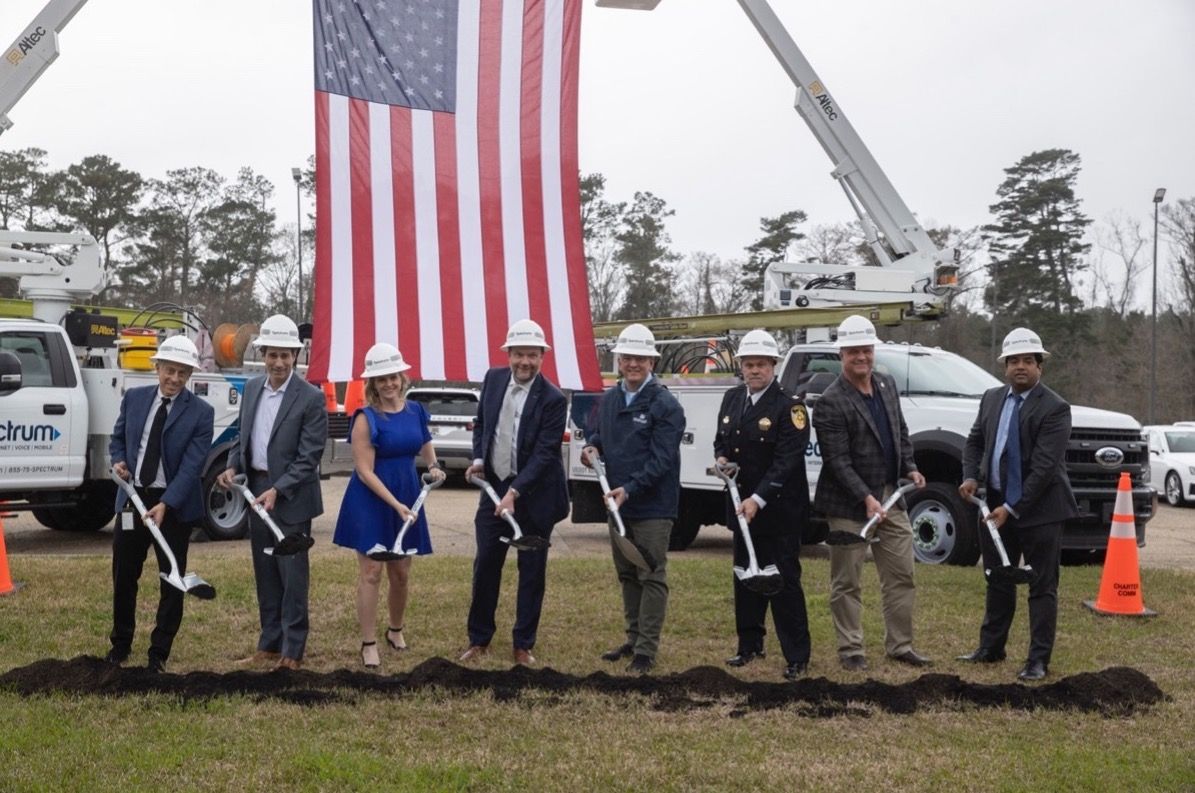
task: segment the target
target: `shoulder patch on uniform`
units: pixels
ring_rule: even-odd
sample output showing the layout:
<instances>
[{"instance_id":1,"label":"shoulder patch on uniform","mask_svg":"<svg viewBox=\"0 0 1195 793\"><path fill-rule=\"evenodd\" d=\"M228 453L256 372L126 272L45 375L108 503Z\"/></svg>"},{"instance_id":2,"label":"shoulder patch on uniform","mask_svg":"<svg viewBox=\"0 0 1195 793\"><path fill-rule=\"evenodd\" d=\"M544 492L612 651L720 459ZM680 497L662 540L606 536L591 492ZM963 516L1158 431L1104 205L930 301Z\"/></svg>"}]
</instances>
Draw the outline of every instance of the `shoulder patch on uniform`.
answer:
<instances>
[{"instance_id":1,"label":"shoulder patch on uniform","mask_svg":"<svg viewBox=\"0 0 1195 793\"><path fill-rule=\"evenodd\" d=\"M803 404L798 404L791 407L791 419L794 426L799 430L804 430L808 423L808 416L806 408Z\"/></svg>"}]
</instances>

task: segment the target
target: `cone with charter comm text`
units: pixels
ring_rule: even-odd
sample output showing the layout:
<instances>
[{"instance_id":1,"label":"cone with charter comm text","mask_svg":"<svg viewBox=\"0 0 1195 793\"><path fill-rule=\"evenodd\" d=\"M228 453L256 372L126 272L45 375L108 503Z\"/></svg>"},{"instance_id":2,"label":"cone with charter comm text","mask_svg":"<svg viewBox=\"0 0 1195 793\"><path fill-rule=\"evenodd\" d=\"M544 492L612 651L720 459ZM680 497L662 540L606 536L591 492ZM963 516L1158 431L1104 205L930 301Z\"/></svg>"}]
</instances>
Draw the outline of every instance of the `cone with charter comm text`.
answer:
<instances>
[{"instance_id":1,"label":"cone with charter comm text","mask_svg":"<svg viewBox=\"0 0 1195 793\"><path fill-rule=\"evenodd\" d=\"M1084 605L1101 615L1155 616L1156 612L1146 608L1143 602L1134 516L1133 510L1130 474L1124 471L1120 477L1098 597L1095 601L1084 601Z\"/></svg>"},{"instance_id":2,"label":"cone with charter comm text","mask_svg":"<svg viewBox=\"0 0 1195 793\"><path fill-rule=\"evenodd\" d=\"M9 569L4 538L3 520L0 517L0 596L10 595L16 592L21 584L16 584L12 581Z\"/></svg>"}]
</instances>

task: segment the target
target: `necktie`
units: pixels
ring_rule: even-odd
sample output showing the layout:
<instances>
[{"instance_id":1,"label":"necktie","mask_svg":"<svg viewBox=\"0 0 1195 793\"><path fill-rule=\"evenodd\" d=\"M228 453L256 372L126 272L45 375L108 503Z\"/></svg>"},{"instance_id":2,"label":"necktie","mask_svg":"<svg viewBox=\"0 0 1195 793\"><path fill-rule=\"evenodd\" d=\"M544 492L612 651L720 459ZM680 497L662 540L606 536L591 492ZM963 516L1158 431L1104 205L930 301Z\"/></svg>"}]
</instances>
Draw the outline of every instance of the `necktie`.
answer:
<instances>
[{"instance_id":1,"label":"necktie","mask_svg":"<svg viewBox=\"0 0 1195 793\"><path fill-rule=\"evenodd\" d=\"M516 397L522 390L520 386L516 385L509 390L504 400L500 411L494 447L492 454L492 465L495 475L502 480L510 477L513 473L514 429L516 410Z\"/></svg>"},{"instance_id":2,"label":"necktie","mask_svg":"<svg viewBox=\"0 0 1195 793\"><path fill-rule=\"evenodd\" d=\"M1009 421L1005 451L1006 475L1004 483L1004 490L1005 502L1014 506L1020 501L1022 494L1022 466L1019 429L1020 410L1023 400L1018 395L1012 395L1013 403Z\"/></svg>"},{"instance_id":3,"label":"necktie","mask_svg":"<svg viewBox=\"0 0 1195 793\"><path fill-rule=\"evenodd\" d=\"M155 414L153 419L144 457L142 461L139 480L142 487L150 487L156 478L161 459L161 446L162 436L168 413L169 398L163 398Z\"/></svg>"}]
</instances>

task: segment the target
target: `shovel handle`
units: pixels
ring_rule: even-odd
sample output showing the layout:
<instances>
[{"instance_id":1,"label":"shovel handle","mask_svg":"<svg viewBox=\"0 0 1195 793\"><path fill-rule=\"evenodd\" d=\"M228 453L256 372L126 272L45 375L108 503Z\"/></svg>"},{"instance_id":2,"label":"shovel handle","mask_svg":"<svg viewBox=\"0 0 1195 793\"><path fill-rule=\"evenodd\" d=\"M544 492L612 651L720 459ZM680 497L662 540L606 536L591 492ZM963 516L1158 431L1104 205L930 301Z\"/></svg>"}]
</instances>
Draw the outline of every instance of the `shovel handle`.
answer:
<instances>
[{"instance_id":1,"label":"shovel handle","mask_svg":"<svg viewBox=\"0 0 1195 793\"><path fill-rule=\"evenodd\" d=\"M269 513L262 504L258 502L257 498L247 486L247 474L236 474L232 480L233 488L237 490L250 507L259 517L279 542L285 535L276 524Z\"/></svg>"},{"instance_id":2,"label":"shovel handle","mask_svg":"<svg viewBox=\"0 0 1195 793\"><path fill-rule=\"evenodd\" d=\"M983 521L989 532L1004 568L1012 567L1008 555L996 526L990 517L991 513L987 504L978 494L972 494L968 500L977 506L980 512Z\"/></svg>"},{"instance_id":3,"label":"shovel handle","mask_svg":"<svg viewBox=\"0 0 1195 793\"><path fill-rule=\"evenodd\" d=\"M500 506L501 500L489 482L480 476L474 475L467 480L472 484L484 490L493 503L497 506ZM509 510L503 509L500 515L514 530L516 539L522 536L521 528L518 524L514 516Z\"/></svg>"},{"instance_id":4,"label":"shovel handle","mask_svg":"<svg viewBox=\"0 0 1195 793\"><path fill-rule=\"evenodd\" d=\"M906 483L897 487L889 497L881 505L882 511L885 513L895 505L903 496L917 488L916 484L908 480ZM878 513L869 519L859 533L866 538L867 533L882 519Z\"/></svg>"}]
</instances>

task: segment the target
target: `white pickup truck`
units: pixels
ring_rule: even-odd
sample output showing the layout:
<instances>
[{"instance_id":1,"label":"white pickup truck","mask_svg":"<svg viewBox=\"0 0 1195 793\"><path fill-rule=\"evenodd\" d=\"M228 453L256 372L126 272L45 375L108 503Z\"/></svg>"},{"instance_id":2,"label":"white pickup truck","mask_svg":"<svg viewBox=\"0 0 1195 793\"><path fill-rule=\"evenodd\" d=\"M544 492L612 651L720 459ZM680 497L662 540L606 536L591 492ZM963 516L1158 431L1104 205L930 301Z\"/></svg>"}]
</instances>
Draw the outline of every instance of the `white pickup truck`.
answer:
<instances>
[{"instance_id":1,"label":"white pickup truck","mask_svg":"<svg viewBox=\"0 0 1195 793\"><path fill-rule=\"evenodd\" d=\"M1000 382L986 371L958 355L936 348L885 343L876 347L876 368L896 378L918 466L929 485L909 498L916 556L921 562L971 565L978 559L979 549L974 510L966 508L956 492L961 479L962 448L978 411L979 395ZM1150 486L1147 445L1138 422L1129 415L1072 405L1072 432L1065 463L1081 514L1066 526L1061 544L1065 552L1099 554L1105 548L1120 472L1131 472L1138 544L1144 545L1145 524L1153 515L1154 494ZM702 526L724 523L723 484L705 471L713 462L713 442L722 394L739 381L723 376L661 378L683 405L687 421L681 449L681 501L670 547L674 550L688 548ZM572 494L574 522L604 522L605 515L593 473L580 463L580 450L598 394L573 393L570 417L569 475ZM798 344L788 350L777 372L781 382L790 393L802 394L815 413L817 397L840 372L839 354L829 342ZM805 455L811 496L822 468L816 435L812 435Z\"/></svg>"}]
</instances>

